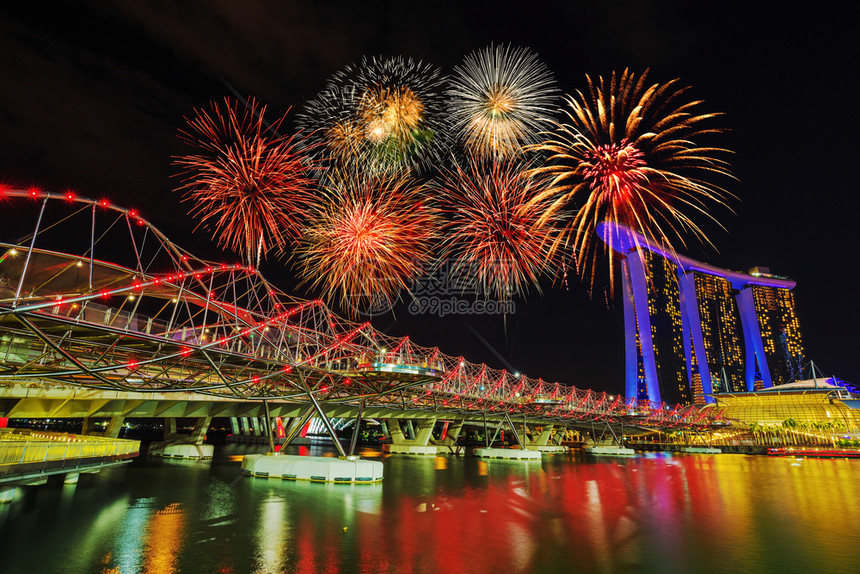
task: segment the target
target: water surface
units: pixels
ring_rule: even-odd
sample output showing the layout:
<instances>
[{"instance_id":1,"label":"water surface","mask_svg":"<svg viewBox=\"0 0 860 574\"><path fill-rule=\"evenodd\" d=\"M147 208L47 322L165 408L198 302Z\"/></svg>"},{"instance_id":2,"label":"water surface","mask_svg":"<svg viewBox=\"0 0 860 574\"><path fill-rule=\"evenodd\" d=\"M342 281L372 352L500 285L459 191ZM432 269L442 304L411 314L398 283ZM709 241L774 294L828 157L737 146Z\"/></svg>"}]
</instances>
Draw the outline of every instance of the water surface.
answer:
<instances>
[{"instance_id":1,"label":"water surface","mask_svg":"<svg viewBox=\"0 0 860 574\"><path fill-rule=\"evenodd\" d=\"M20 489L14 503L0 506L0 573L95 573L392 572L402 573L701 572L855 572L860 564L860 460L828 459L820 460L738 455L645 455L629 459L595 459L577 455L544 455L542 463L452 457L386 457L384 483L375 485L336 485L241 477L239 467L240 455L263 447L220 446L213 461L195 462L142 458L131 464L82 477L77 485L56 484ZM383 456L366 450L365 456Z\"/></svg>"}]
</instances>

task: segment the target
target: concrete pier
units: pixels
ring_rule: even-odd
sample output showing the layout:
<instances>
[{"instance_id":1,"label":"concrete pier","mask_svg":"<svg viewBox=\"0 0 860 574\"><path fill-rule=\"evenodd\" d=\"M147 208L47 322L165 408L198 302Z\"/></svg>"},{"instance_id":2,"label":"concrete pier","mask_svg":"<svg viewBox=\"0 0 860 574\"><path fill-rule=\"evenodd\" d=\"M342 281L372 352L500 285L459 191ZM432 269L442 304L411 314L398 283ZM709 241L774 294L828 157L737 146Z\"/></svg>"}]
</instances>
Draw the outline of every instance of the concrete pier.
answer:
<instances>
[{"instance_id":1,"label":"concrete pier","mask_svg":"<svg viewBox=\"0 0 860 574\"><path fill-rule=\"evenodd\" d=\"M11 503L13 500L15 495L16 489L15 487L4 486L0 486L0 504L7 503Z\"/></svg>"},{"instance_id":2,"label":"concrete pier","mask_svg":"<svg viewBox=\"0 0 860 574\"><path fill-rule=\"evenodd\" d=\"M477 448L474 453L476 457L485 458L536 461L541 461L542 457L540 452L535 450L512 449L498 448Z\"/></svg>"},{"instance_id":3,"label":"concrete pier","mask_svg":"<svg viewBox=\"0 0 860 574\"><path fill-rule=\"evenodd\" d=\"M414 445L392 444L383 444L383 451L392 454L408 454L430 456L435 456L439 451L439 447L435 445Z\"/></svg>"},{"instance_id":4,"label":"concrete pier","mask_svg":"<svg viewBox=\"0 0 860 574\"><path fill-rule=\"evenodd\" d=\"M689 446L687 447L683 447L681 450L686 453L711 454L719 454L723 451L719 448L713 447L695 447Z\"/></svg>"},{"instance_id":5,"label":"concrete pier","mask_svg":"<svg viewBox=\"0 0 860 574\"><path fill-rule=\"evenodd\" d=\"M279 478L291 480L305 480L321 482L365 484L379 482L383 479L383 462L363 459L357 456L342 458L287 455L258 454L245 456L242 461L242 470L247 474L257 477Z\"/></svg>"},{"instance_id":6,"label":"concrete pier","mask_svg":"<svg viewBox=\"0 0 860 574\"><path fill-rule=\"evenodd\" d=\"M599 446L586 446L583 451L587 454L602 456L635 456L635 451L632 449L615 445L603 445Z\"/></svg>"},{"instance_id":7,"label":"concrete pier","mask_svg":"<svg viewBox=\"0 0 860 574\"><path fill-rule=\"evenodd\" d=\"M526 448L527 450L531 450L543 453L563 453L567 451L567 447L560 445L548 445L527 445Z\"/></svg>"},{"instance_id":8,"label":"concrete pier","mask_svg":"<svg viewBox=\"0 0 860 574\"><path fill-rule=\"evenodd\" d=\"M149 455L167 458L186 459L196 459L203 460L213 458L214 446L210 444L196 444L186 441L157 441L150 444L148 451Z\"/></svg>"}]
</instances>

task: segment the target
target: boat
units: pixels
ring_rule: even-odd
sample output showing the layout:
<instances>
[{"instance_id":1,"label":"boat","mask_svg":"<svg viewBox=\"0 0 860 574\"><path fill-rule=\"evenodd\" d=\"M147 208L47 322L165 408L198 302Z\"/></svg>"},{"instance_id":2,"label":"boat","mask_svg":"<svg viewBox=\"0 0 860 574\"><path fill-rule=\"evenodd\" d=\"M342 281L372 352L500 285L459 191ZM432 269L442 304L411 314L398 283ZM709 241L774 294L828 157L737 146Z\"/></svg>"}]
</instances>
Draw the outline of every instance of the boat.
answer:
<instances>
[{"instance_id":1,"label":"boat","mask_svg":"<svg viewBox=\"0 0 860 574\"><path fill-rule=\"evenodd\" d=\"M775 456L793 456L821 458L833 458L837 457L844 458L860 458L860 449L821 448L768 448L766 455Z\"/></svg>"}]
</instances>

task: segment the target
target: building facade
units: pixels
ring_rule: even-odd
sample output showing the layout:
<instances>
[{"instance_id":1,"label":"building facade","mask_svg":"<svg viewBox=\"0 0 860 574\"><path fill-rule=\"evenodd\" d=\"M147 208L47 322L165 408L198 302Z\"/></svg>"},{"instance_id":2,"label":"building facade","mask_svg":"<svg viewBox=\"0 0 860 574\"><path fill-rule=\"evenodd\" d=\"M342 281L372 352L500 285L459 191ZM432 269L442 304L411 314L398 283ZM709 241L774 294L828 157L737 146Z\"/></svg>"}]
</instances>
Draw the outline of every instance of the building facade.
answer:
<instances>
[{"instance_id":1,"label":"building facade","mask_svg":"<svg viewBox=\"0 0 860 574\"><path fill-rule=\"evenodd\" d=\"M650 401L683 404L712 402L712 393L751 391L787 383L798 373L803 357L803 346L793 293L794 281L771 275L766 269L757 268L746 274L713 267L677 254L618 224L601 223L597 230L602 239L622 255L622 289L625 323L626 396Z\"/></svg>"}]
</instances>

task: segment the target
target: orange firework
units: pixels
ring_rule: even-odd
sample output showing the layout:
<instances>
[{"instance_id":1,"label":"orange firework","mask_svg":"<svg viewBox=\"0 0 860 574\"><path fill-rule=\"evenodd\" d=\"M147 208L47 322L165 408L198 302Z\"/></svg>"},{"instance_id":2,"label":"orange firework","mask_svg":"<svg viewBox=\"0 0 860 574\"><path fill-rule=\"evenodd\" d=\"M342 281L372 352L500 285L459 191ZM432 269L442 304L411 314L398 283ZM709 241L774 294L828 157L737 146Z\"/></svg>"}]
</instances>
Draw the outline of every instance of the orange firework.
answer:
<instances>
[{"instance_id":1,"label":"orange firework","mask_svg":"<svg viewBox=\"0 0 860 574\"><path fill-rule=\"evenodd\" d=\"M410 58L364 58L359 65L346 67L331 78L323 91L305 105L305 109L298 117L299 124L311 133L320 157L338 168L369 171L375 173L420 170L434 166L447 146L447 121L444 117L441 90L443 78L438 69Z\"/></svg>"},{"instance_id":2,"label":"orange firework","mask_svg":"<svg viewBox=\"0 0 860 574\"><path fill-rule=\"evenodd\" d=\"M430 256L436 219L434 211L426 202L426 191L423 186L401 174L359 175L353 172L341 172L330 178L324 188L324 196L314 209L312 219L302 239L298 254L303 281L315 288L320 287L329 299L338 299L343 308L353 313L384 301L390 305L396 300L401 289L408 288L408 283L421 275Z\"/></svg>"},{"instance_id":3,"label":"orange firework","mask_svg":"<svg viewBox=\"0 0 860 574\"><path fill-rule=\"evenodd\" d=\"M285 116L270 124L264 121L266 106L259 106L255 100L232 103L226 98L223 107L213 101L210 111L198 110L195 117L188 120L188 131L179 131L183 140L199 149L201 153L174 158L174 164L183 167L182 184L176 191L185 191L184 201L192 202L191 214L200 217L201 224L212 227L218 244L244 255L249 264L256 262L273 247L283 248L300 235L302 222L315 183L310 176L311 162L298 149L308 149L301 137L280 135L278 131Z\"/></svg>"},{"instance_id":4,"label":"orange firework","mask_svg":"<svg viewBox=\"0 0 860 574\"><path fill-rule=\"evenodd\" d=\"M549 201L546 219L560 212L572 213L569 225L554 247L570 246L581 273L591 272L590 283L593 288L599 246L595 247L595 225L604 220L618 222L671 249L675 243L683 244L686 233L710 245L704 231L691 219L697 215L719 223L707 208L714 204L724 205L731 195L723 189L706 181L707 176L731 176L729 164L722 157L729 152L720 148L699 146L699 139L723 130L705 127L717 114L698 112L701 101L686 101L684 96L688 88L678 88L678 80L650 85L646 83L647 71L638 77L626 70L605 81L601 76L596 82L587 76L589 92L566 97L568 123L558 123L545 141L529 148L547 153L548 163L532 172L544 180L546 188L537 199ZM610 286L613 281L613 269L610 262ZM604 246L605 252L612 253L611 246Z\"/></svg>"},{"instance_id":5,"label":"orange firework","mask_svg":"<svg viewBox=\"0 0 860 574\"><path fill-rule=\"evenodd\" d=\"M524 294L530 285L539 289L538 280L542 275L555 270L552 247L554 243L556 216L541 217L546 213L535 200L537 195L535 181L528 173L527 166L518 160L482 161L473 157L466 168L458 166L444 174L444 193L441 200L442 209L449 214L449 220L444 226L444 254L448 257L451 270L458 275L466 275L485 295L505 300L514 295Z\"/></svg>"}]
</instances>

